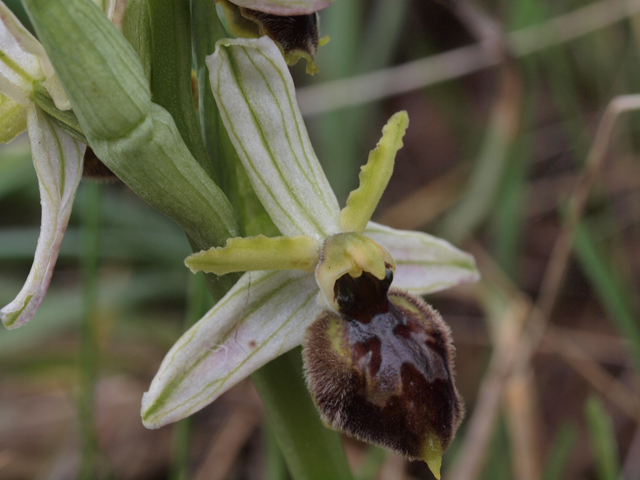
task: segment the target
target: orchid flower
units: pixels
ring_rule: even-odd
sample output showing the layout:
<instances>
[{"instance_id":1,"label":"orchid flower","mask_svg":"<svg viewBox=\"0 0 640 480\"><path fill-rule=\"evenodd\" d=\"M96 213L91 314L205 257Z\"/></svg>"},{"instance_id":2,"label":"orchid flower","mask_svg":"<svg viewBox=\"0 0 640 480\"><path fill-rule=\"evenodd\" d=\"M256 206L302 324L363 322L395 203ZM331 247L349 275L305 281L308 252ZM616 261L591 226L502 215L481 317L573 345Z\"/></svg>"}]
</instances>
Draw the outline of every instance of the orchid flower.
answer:
<instances>
[{"instance_id":1,"label":"orchid flower","mask_svg":"<svg viewBox=\"0 0 640 480\"><path fill-rule=\"evenodd\" d=\"M166 356L142 402L142 420L147 428L156 428L195 413L264 364L303 343L309 388L326 423L366 440L393 448L408 457L425 459L434 471L439 471L440 458L461 418L461 405L452 381L451 348L448 329L435 310L405 292L421 295L475 280L479 277L472 257L442 240L423 233L396 230L369 221L391 175L395 156L409 122L405 111L395 114L384 128L382 138L360 173L360 187L352 193L342 211L315 155L295 99L295 89L282 54L270 38L222 40L207 61L212 88L226 128L260 200L283 236L270 238L264 236L229 239L226 246L196 253L185 260L191 270L218 273L247 271L225 297L177 341ZM373 313L357 328L376 324L383 312L387 321L402 326L406 339L382 338L384 349L377 351L378 374L368 380L381 384L363 398L371 404L389 397L397 386L385 383L398 381L400 362L414 346L423 365L417 375L443 384L447 393L433 401L447 403L446 408L435 407L429 419L422 421L419 432L404 432L415 445L407 446L353 426L351 413L339 407L349 399L331 397L344 394L340 385L328 385L315 361L318 357L333 358L355 374L362 362L377 361L373 351L354 363L351 353L357 340L349 322L364 312ZM442 414L445 425L435 425L435 414ZM435 342L435 351L416 344ZM392 278L398 290L387 291ZM409 350L397 343L410 342Z\"/></svg>"},{"instance_id":2,"label":"orchid flower","mask_svg":"<svg viewBox=\"0 0 640 480\"><path fill-rule=\"evenodd\" d=\"M43 97L50 97L58 111L67 111L72 107L42 46L20 22L4 3L0 2L0 95L0 142L8 142L27 129L34 165L38 178L42 209L41 229L31 270L23 287L14 300L0 310L0 317L6 328L16 328L25 324L34 316L48 289L83 169L83 159L86 146L68 133L38 106ZM104 10L114 22L121 22L124 4L122 0L110 0L103 2Z\"/></svg>"}]
</instances>

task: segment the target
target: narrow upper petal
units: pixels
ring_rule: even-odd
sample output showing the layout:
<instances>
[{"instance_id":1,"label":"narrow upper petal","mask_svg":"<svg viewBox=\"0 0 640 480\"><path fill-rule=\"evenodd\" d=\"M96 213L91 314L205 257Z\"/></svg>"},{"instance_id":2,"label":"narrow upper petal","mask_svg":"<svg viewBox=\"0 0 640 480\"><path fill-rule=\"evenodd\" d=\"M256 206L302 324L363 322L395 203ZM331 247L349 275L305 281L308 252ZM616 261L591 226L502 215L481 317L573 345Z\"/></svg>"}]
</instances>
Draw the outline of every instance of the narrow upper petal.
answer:
<instances>
[{"instance_id":1,"label":"narrow upper petal","mask_svg":"<svg viewBox=\"0 0 640 480\"><path fill-rule=\"evenodd\" d=\"M397 230L369 221L365 234L388 249L396 263L396 268L393 286L418 295L422 295L452 287L456 285L477 281L480 277L473 256L458 249L445 240L420 232Z\"/></svg>"},{"instance_id":2,"label":"narrow upper petal","mask_svg":"<svg viewBox=\"0 0 640 480\"><path fill-rule=\"evenodd\" d=\"M362 233L365 229L387 186L392 174L397 152L403 145L402 140L409 123L407 111L400 111L393 115L382 130L383 134L375 149L371 151L367 163L361 167L359 188L351 192L347 200L346 206L341 212L341 227L343 231L354 231Z\"/></svg>"},{"instance_id":3,"label":"narrow upper petal","mask_svg":"<svg viewBox=\"0 0 640 480\"><path fill-rule=\"evenodd\" d=\"M42 46L38 41L20 22L1 0L0 2L0 90L14 101L26 106L33 88L34 81L42 81L55 103L57 108L64 110L70 109L70 104L56 76L53 68Z\"/></svg>"},{"instance_id":4,"label":"narrow upper petal","mask_svg":"<svg viewBox=\"0 0 640 480\"><path fill-rule=\"evenodd\" d=\"M304 234L325 237L339 231L339 207L334 194L314 153L296 101L294 85L282 55L270 37L256 39L226 39L219 42L213 55L207 58L212 88L225 126L258 196L274 222L283 234L290 236Z\"/></svg>"},{"instance_id":5,"label":"narrow upper petal","mask_svg":"<svg viewBox=\"0 0 640 480\"><path fill-rule=\"evenodd\" d=\"M229 0L234 4L251 9L277 15L291 16L309 14L317 11L329 6L333 0Z\"/></svg>"},{"instance_id":6,"label":"narrow upper petal","mask_svg":"<svg viewBox=\"0 0 640 480\"><path fill-rule=\"evenodd\" d=\"M318 289L313 274L291 271L246 273L217 305L179 339L166 356L147 393L142 397L142 422L149 428L156 428L187 416L203 408L232 386L271 360L302 343L306 327L312 322L321 310L317 302Z\"/></svg>"},{"instance_id":7,"label":"narrow upper petal","mask_svg":"<svg viewBox=\"0 0 640 480\"><path fill-rule=\"evenodd\" d=\"M31 270L23 288L12 302L0 310L0 317L7 328L14 328L21 326L33 317L48 288L57 258L63 236L66 229L77 187L81 178L83 159L86 146L80 143L56 126L51 121L39 108L32 104L27 108L27 123L35 169L38 177L42 208L42 219L41 230Z\"/></svg>"}]
</instances>

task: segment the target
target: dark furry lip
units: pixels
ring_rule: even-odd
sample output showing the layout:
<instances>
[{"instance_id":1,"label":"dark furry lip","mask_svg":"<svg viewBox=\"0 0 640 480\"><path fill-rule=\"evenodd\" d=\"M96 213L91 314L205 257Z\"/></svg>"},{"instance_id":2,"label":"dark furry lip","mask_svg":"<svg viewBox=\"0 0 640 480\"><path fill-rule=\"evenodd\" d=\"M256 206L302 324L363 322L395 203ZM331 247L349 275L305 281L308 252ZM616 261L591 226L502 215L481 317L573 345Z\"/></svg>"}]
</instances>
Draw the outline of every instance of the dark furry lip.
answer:
<instances>
[{"instance_id":1,"label":"dark furry lip","mask_svg":"<svg viewBox=\"0 0 640 480\"><path fill-rule=\"evenodd\" d=\"M393 275L390 269L383 281L366 272L357 278L346 275L337 280L334 288L340 312L325 310L308 329L304 353L308 383L315 402L325 422L335 428L365 441L387 447L408 458L426 460L434 456L439 457L449 445L463 416L463 406L453 381L453 360L454 352L449 329L437 312L418 298L399 290L389 290Z\"/></svg>"}]
</instances>

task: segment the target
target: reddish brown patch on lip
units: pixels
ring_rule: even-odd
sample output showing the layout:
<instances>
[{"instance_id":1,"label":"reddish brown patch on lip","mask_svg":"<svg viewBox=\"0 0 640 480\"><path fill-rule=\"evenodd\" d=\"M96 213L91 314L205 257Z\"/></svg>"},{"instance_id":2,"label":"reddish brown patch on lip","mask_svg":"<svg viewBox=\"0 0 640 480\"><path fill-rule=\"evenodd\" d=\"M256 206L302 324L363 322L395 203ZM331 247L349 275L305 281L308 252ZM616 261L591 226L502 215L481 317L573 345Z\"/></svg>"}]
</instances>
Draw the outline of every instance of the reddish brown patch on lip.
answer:
<instances>
[{"instance_id":1,"label":"reddish brown patch on lip","mask_svg":"<svg viewBox=\"0 0 640 480\"><path fill-rule=\"evenodd\" d=\"M251 340L248 342L248 346L252 349L255 349L257 346L257 342L255 340Z\"/></svg>"}]
</instances>

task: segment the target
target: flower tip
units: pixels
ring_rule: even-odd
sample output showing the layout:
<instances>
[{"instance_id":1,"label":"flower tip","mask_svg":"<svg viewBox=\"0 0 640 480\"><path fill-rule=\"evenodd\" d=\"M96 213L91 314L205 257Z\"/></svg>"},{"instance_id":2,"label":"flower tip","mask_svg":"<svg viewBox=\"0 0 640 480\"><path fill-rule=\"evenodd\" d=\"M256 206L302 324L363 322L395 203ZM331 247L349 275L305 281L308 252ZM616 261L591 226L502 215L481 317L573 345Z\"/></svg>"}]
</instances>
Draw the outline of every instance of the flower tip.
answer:
<instances>
[{"instance_id":1,"label":"flower tip","mask_svg":"<svg viewBox=\"0 0 640 480\"><path fill-rule=\"evenodd\" d=\"M399 128L403 130L407 130L409 123L409 118L407 110L402 110L397 112L393 115L388 123L396 124L396 128Z\"/></svg>"},{"instance_id":2,"label":"flower tip","mask_svg":"<svg viewBox=\"0 0 640 480\"><path fill-rule=\"evenodd\" d=\"M197 263L198 257L201 252L197 252L192 254L185 258L184 262L185 266L187 266L191 272L191 273L195 274L199 272L200 270L198 267Z\"/></svg>"},{"instance_id":3,"label":"flower tip","mask_svg":"<svg viewBox=\"0 0 640 480\"><path fill-rule=\"evenodd\" d=\"M150 429L157 429L164 425L162 423L157 421L157 416L152 416L153 409L154 403L150 396L150 392L145 392L143 395L141 405L141 416L142 422L145 428Z\"/></svg>"},{"instance_id":4,"label":"flower tip","mask_svg":"<svg viewBox=\"0 0 640 480\"><path fill-rule=\"evenodd\" d=\"M433 474L436 479L440 480L441 476L440 474L441 462L441 455L440 455L429 458L426 458L425 460L429 468Z\"/></svg>"},{"instance_id":5,"label":"flower tip","mask_svg":"<svg viewBox=\"0 0 640 480\"><path fill-rule=\"evenodd\" d=\"M440 473L442 458L442 449L439 442L435 436L431 436L431 438L428 438L425 445L423 455L423 459L427 464L429 468L435 477L435 478L439 480L441 477Z\"/></svg>"}]
</instances>

